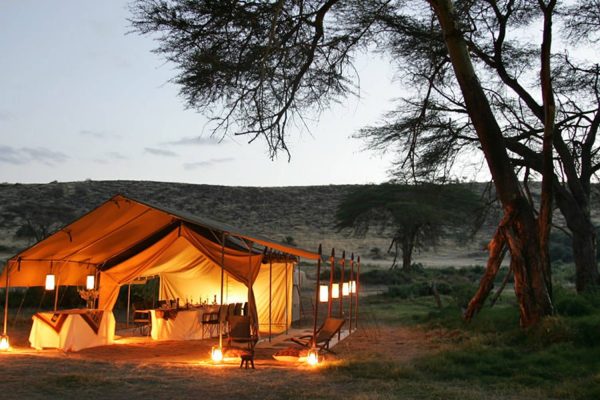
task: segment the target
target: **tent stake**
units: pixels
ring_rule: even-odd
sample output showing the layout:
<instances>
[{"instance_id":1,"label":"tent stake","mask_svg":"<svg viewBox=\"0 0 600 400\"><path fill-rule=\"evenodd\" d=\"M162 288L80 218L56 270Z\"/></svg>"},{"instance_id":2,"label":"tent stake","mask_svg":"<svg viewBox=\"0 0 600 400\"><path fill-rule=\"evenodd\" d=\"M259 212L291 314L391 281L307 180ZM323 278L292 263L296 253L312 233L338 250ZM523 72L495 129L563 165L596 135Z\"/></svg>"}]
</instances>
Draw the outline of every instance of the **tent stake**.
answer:
<instances>
[{"instance_id":1,"label":"tent stake","mask_svg":"<svg viewBox=\"0 0 600 400\"><path fill-rule=\"evenodd\" d=\"M322 246L320 243L318 250L319 257L317 263L317 267L316 290L316 303L314 317L313 333L312 346L314 349L316 346L316 336L317 328L318 310L320 302L320 276L321 264Z\"/></svg>"}]
</instances>

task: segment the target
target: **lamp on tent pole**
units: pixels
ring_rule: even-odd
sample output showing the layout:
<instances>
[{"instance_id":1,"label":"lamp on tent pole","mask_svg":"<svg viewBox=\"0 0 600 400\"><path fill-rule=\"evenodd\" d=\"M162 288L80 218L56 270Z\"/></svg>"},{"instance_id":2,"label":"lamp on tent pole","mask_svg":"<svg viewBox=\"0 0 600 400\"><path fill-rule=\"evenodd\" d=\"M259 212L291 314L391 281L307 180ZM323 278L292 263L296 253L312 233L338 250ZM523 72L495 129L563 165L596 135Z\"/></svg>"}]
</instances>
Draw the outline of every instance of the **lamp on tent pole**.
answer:
<instances>
[{"instance_id":1,"label":"lamp on tent pole","mask_svg":"<svg viewBox=\"0 0 600 400\"><path fill-rule=\"evenodd\" d=\"M318 363L318 351L316 347L316 337L317 327L318 311L320 300L320 276L321 266L322 250L322 246L320 243L318 250L317 270L316 287L316 304L314 310L314 316L313 331L311 347L307 359L309 363L314 364Z\"/></svg>"},{"instance_id":2,"label":"lamp on tent pole","mask_svg":"<svg viewBox=\"0 0 600 400\"><path fill-rule=\"evenodd\" d=\"M328 296L328 317L331 317L332 313L333 299L333 282L334 278L335 260L335 250L336 249L332 248L330 260L330 278Z\"/></svg>"},{"instance_id":3,"label":"lamp on tent pole","mask_svg":"<svg viewBox=\"0 0 600 400\"><path fill-rule=\"evenodd\" d=\"M340 318L344 318L343 311L343 303L344 293L343 289L344 281L345 257L345 249L342 253L342 257L340 261L341 269L339 288L340 293L339 294L339 316ZM341 328L338 332L338 342L341 338Z\"/></svg>"},{"instance_id":4,"label":"lamp on tent pole","mask_svg":"<svg viewBox=\"0 0 600 400\"><path fill-rule=\"evenodd\" d=\"M354 295L353 291L354 273L354 255L352 252L350 260L350 277L349 284L350 288L349 293L350 297L349 314L350 314L349 319L349 333L352 333L352 329L353 309L353 301Z\"/></svg>"},{"instance_id":5,"label":"lamp on tent pole","mask_svg":"<svg viewBox=\"0 0 600 400\"><path fill-rule=\"evenodd\" d=\"M269 342L271 342L272 336L272 303L271 305L272 299L272 251L269 258Z\"/></svg>"}]
</instances>

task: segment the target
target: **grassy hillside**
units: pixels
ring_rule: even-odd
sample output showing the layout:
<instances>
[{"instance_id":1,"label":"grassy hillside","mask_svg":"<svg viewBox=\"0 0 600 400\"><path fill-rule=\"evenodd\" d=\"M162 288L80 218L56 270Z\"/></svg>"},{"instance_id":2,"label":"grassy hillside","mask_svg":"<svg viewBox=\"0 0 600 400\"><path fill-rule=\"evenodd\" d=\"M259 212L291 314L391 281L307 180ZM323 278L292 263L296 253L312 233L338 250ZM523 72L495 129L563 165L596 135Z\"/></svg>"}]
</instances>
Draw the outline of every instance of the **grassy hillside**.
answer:
<instances>
[{"instance_id":1,"label":"grassy hillside","mask_svg":"<svg viewBox=\"0 0 600 400\"><path fill-rule=\"evenodd\" d=\"M384 233L372 232L364 239L352 237L348 232L338 232L335 228L334 216L337 205L345 195L356 187L352 185L339 185L296 187L235 187L142 181L86 181L78 182L39 184L0 184L0 259L7 258L35 241L27 235L27 225L34 225L38 231L45 227L50 232L75 219L118 193L169 208L188 212L200 216L205 216L281 241L291 240L300 247L315 250L321 242L326 252L332 247L360 253L364 259L374 258L372 248L378 248L384 254L389 242ZM488 240L496 224L493 216L475 239L463 246L458 246L450 237L434 249L415 255L415 261L431 266L449 266L480 265L485 262L486 252L482 250L482 244ZM389 256L383 263L390 262Z\"/></svg>"}]
</instances>

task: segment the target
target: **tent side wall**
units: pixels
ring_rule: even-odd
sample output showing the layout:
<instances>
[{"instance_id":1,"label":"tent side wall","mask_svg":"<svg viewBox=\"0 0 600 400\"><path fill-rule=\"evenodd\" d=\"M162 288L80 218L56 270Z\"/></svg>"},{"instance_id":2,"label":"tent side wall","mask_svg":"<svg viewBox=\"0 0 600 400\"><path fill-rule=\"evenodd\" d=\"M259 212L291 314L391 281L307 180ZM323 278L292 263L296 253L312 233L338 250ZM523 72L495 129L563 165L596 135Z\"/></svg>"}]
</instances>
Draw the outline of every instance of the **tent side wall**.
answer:
<instances>
[{"instance_id":1,"label":"tent side wall","mask_svg":"<svg viewBox=\"0 0 600 400\"><path fill-rule=\"evenodd\" d=\"M292 321L293 281L293 277L294 263L272 263L271 288L271 332L275 334L283 332L290 326ZM265 334L269 334L269 273L270 263L262 264L254 286L254 290L258 312L259 326L259 332Z\"/></svg>"}]
</instances>

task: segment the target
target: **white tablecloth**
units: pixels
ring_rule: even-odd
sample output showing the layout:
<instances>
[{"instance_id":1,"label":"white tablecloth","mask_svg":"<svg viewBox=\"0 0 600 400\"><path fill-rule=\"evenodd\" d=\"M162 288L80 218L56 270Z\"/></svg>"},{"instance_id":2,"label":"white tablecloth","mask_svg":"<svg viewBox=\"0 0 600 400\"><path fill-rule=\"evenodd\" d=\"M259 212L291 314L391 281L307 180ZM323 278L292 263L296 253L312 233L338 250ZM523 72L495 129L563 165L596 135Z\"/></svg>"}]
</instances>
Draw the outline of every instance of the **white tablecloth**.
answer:
<instances>
[{"instance_id":1,"label":"white tablecloth","mask_svg":"<svg viewBox=\"0 0 600 400\"><path fill-rule=\"evenodd\" d=\"M166 318L157 317L157 311L161 314L160 310L150 310L152 327L151 332L152 339L157 340L195 340L208 338L208 333L204 338L202 332L202 315L206 312L210 312L210 309L179 309L176 314L175 318Z\"/></svg>"},{"instance_id":2,"label":"white tablecloth","mask_svg":"<svg viewBox=\"0 0 600 400\"><path fill-rule=\"evenodd\" d=\"M32 347L40 350L44 348L58 348L64 351L78 351L87 348L111 344L114 342L115 320L112 311L103 313L97 334L83 318L81 314L86 312L86 310L66 310L56 312L60 314L68 315L58 332L34 314L33 319L33 323L29 338L29 341ZM39 313L47 320L51 320L56 313L52 312Z\"/></svg>"}]
</instances>

